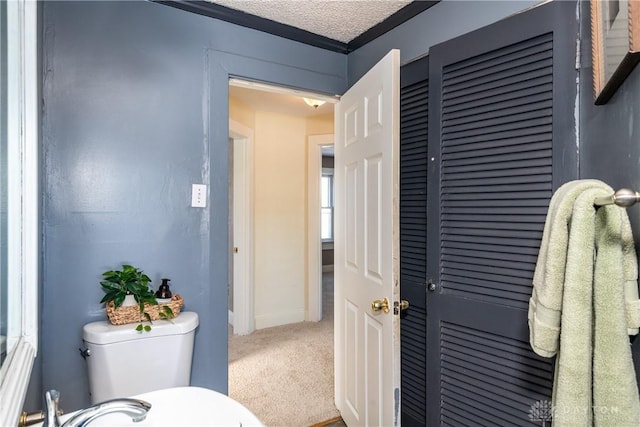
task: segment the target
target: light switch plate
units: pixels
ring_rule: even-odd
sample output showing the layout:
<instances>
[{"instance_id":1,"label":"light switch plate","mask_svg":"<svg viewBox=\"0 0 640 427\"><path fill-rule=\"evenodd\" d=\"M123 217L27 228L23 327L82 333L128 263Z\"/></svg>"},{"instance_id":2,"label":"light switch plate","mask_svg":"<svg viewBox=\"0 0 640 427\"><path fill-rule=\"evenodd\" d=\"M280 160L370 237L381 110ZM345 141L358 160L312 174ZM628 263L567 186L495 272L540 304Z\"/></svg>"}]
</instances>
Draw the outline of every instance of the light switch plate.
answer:
<instances>
[{"instance_id":1,"label":"light switch plate","mask_svg":"<svg viewBox=\"0 0 640 427\"><path fill-rule=\"evenodd\" d=\"M207 186L203 184L192 184L192 196L191 207L206 207L206 200Z\"/></svg>"}]
</instances>

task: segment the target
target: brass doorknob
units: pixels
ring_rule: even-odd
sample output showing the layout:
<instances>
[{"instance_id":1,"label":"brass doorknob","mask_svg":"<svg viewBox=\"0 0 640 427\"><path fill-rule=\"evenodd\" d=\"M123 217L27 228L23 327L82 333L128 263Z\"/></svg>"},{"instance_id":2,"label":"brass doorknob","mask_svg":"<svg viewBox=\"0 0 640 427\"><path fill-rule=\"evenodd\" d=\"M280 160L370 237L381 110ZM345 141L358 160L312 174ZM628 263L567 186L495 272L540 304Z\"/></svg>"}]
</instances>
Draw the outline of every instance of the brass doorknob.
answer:
<instances>
[{"instance_id":1,"label":"brass doorknob","mask_svg":"<svg viewBox=\"0 0 640 427\"><path fill-rule=\"evenodd\" d=\"M401 311L403 311L408 310L408 309L410 305L408 301L406 300L401 300L399 303L399 307Z\"/></svg>"},{"instance_id":2,"label":"brass doorknob","mask_svg":"<svg viewBox=\"0 0 640 427\"><path fill-rule=\"evenodd\" d=\"M372 302L371 307L373 312L378 312L383 311L384 313L388 313L390 309L389 306L389 301L386 297L382 299L375 300Z\"/></svg>"}]
</instances>

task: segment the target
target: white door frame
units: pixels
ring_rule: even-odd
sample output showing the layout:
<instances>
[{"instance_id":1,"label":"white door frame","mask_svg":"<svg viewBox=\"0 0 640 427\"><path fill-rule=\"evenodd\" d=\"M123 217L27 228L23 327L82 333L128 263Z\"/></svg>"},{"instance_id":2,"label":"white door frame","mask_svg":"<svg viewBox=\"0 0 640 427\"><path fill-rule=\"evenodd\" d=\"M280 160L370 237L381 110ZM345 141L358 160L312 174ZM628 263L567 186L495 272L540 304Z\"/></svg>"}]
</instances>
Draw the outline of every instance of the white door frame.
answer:
<instances>
[{"instance_id":1,"label":"white door frame","mask_svg":"<svg viewBox=\"0 0 640 427\"><path fill-rule=\"evenodd\" d=\"M229 118L229 137L233 140L234 146L234 195L240 195L239 200L234 197L234 205L239 209L233 209L234 246L238 248L238 253L229 254L234 257L233 270L233 307L228 308L233 311L233 330L235 335L247 335L255 330L254 299L253 254L253 144L254 134L253 130Z\"/></svg>"},{"instance_id":2,"label":"white door frame","mask_svg":"<svg viewBox=\"0 0 640 427\"><path fill-rule=\"evenodd\" d=\"M307 309L306 320L311 321L320 321L322 317L322 258L321 221L320 190L322 166L322 147L334 145L334 134L325 134L323 135L311 135L308 139L308 189L307 197L308 203L307 240L308 244L307 249Z\"/></svg>"}]
</instances>

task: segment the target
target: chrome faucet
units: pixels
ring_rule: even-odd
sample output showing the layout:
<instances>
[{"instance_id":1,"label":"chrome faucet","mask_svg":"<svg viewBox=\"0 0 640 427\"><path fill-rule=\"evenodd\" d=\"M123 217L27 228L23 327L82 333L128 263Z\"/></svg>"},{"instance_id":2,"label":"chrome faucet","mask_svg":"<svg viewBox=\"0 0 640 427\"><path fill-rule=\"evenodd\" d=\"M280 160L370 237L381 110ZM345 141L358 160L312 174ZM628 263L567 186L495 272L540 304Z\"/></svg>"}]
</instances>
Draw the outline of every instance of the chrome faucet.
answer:
<instances>
[{"instance_id":1,"label":"chrome faucet","mask_svg":"<svg viewBox=\"0 0 640 427\"><path fill-rule=\"evenodd\" d=\"M144 420L148 412L151 408L151 404L143 400L128 398L118 398L101 402L79 411L61 426L58 415L58 405L60 394L57 390L50 390L45 393L46 409L46 416L42 427L81 427L85 426L95 419L109 413L119 412L131 416L133 422L138 422Z\"/></svg>"}]
</instances>

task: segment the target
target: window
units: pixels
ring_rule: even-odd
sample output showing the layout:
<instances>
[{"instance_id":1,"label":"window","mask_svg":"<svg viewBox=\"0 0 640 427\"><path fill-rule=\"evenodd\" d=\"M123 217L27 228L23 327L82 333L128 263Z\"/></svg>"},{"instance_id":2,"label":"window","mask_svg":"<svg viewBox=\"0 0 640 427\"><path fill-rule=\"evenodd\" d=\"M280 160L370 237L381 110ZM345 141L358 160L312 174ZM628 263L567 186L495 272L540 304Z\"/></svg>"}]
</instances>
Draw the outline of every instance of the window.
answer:
<instances>
[{"instance_id":1,"label":"window","mask_svg":"<svg viewBox=\"0 0 640 427\"><path fill-rule=\"evenodd\" d=\"M6 356L0 368L0 425L17 425L24 400L37 348L37 301L39 248L38 227L38 119L37 16L38 2L19 0L0 3L0 170L0 200L0 261L1 281L2 307L7 310L0 317L4 321L0 331L5 338Z\"/></svg>"},{"instance_id":2,"label":"window","mask_svg":"<svg viewBox=\"0 0 640 427\"><path fill-rule=\"evenodd\" d=\"M329 172L323 171L321 179L321 239L324 241L333 241L333 204L334 200L333 191L333 171Z\"/></svg>"}]
</instances>

